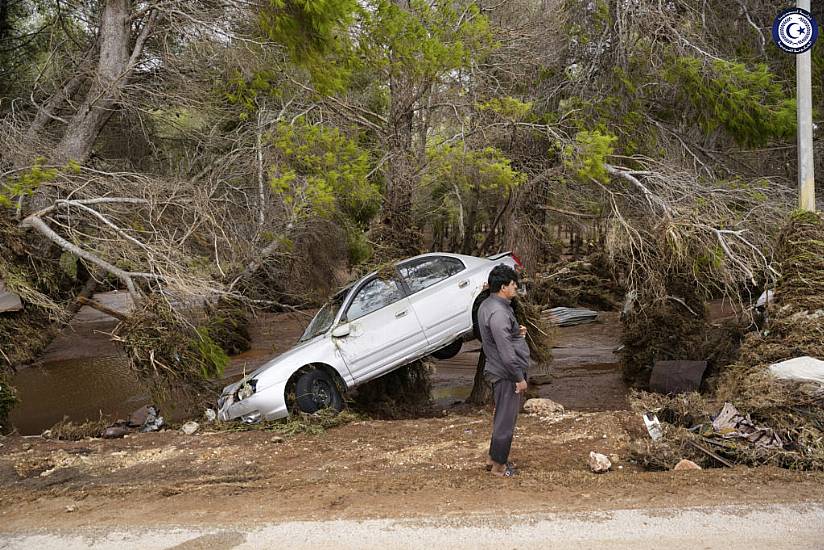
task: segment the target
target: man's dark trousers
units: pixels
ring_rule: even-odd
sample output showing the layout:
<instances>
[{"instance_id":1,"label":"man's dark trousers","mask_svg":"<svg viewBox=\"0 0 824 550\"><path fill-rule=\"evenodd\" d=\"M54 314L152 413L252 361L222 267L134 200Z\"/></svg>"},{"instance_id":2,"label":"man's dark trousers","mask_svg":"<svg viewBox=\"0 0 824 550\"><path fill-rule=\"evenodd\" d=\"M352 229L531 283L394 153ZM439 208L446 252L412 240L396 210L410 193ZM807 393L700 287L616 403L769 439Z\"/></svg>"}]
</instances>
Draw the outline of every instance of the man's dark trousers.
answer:
<instances>
[{"instance_id":1,"label":"man's dark trousers","mask_svg":"<svg viewBox=\"0 0 824 550\"><path fill-rule=\"evenodd\" d=\"M521 395L515 392L515 383L506 379L493 380L493 394L495 409L493 420L493 428L489 453L491 459L498 464L507 464L517 418L521 404Z\"/></svg>"}]
</instances>

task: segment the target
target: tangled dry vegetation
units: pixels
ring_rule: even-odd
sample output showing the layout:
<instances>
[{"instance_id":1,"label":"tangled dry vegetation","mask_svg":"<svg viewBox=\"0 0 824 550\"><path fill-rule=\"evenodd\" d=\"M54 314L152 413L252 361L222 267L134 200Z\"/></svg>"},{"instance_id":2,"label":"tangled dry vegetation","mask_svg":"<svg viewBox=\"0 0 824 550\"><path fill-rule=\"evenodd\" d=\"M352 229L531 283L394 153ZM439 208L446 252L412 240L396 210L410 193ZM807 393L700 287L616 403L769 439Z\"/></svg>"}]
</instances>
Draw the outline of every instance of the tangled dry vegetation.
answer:
<instances>
[{"instance_id":1,"label":"tangled dry vegetation","mask_svg":"<svg viewBox=\"0 0 824 550\"><path fill-rule=\"evenodd\" d=\"M397 419L423 417L433 414L433 406L431 398L431 366L424 361L420 360L398 369L358 387L357 391L354 395L350 404L354 410L372 417L384 419Z\"/></svg>"},{"instance_id":2,"label":"tangled dry vegetation","mask_svg":"<svg viewBox=\"0 0 824 550\"><path fill-rule=\"evenodd\" d=\"M583 260L573 261L563 261L548 265L539 271L534 278L534 286L530 290L530 299L547 307L584 307L602 311L614 311L620 307L623 297L624 291L617 282L608 264L608 259L602 254L596 253Z\"/></svg>"},{"instance_id":3,"label":"tangled dry vegetation","mask_svg":"<svg viewBox=\"0 0 824 550\"><path fill-rule=\"evenodd\" d=\"M208 327L196 327L175 310L163 296L153 296L145 299L140 309L117 326L114 332L114 338L122 343L127 353L130 367L140 380L148 387L155 402L173 407L182 406L193 411L201 410L204 404L214 400L216 390L212 380L219 378L228 362L228 357L225 352L210 336Z\"/></svg>"},{"instance_id":4,"label":"tangled dry vegetation","mask_svg":"<svg viewBox=\"0 0 824 550\"><path fill-rule=\"evenodd\" d=\"M782 232L777 247L777 256L782 276L776 288L775 299L769 310L769 321L765 330L747 334L735 363L721 368L710 382L711 390L707 396L696 394L668 397L642 393L634 395L633 404L638 411L656 411L664 423L664 439L658 443L643 439L636 443L635 454L642 463L653 468L671 468L678 459L687 457L705 465L717 465L719 461L708 454L706 449L731 462L750 465L767 464L796 469L824 469L824 389L818 384L778 380L768 372L771 363L802 356L824 357L824 218L819 214L803 212L795 214ZM754 424L772 429L782 441L781 449L749 444L746 440L722 438L706 427L711 417L718 414L725 402L732 403L742 414L749 415Z\"/></svg>"}]
</instances>

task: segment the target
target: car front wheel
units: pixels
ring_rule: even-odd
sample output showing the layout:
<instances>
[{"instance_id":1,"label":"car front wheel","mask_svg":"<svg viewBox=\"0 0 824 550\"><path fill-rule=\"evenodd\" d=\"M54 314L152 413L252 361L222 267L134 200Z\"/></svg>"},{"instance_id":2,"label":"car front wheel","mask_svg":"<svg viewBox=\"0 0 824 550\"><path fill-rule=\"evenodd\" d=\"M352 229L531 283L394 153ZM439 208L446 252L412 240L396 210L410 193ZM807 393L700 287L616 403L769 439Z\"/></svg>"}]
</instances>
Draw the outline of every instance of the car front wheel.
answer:
<instances>
[{"instance_id":1,"label":"car front wheel","mask_svg":"<svg viewBox=\"0 0 824 550\"><path fill-rule=\"evenodd\" d=\"M324 370L316 369L302 374L298 379L295 388L296 397L298 408L304 413L313 413L319 410L329 408L339 411L343 409L343 400L332 378Z\"/></svg>"}]
</instances>

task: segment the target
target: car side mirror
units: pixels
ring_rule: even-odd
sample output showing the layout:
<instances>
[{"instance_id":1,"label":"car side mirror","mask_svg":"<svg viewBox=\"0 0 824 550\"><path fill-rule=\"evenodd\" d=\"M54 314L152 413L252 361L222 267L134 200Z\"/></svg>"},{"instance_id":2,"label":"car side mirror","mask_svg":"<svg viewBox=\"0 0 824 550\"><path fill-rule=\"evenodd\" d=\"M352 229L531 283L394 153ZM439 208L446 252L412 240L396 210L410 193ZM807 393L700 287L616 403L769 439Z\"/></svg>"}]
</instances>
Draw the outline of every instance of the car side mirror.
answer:
<instances>
[{"instance_id":1,"label":"car side mirror","mask_svg":"<svg viewBox=\"0 0 824 550\"><path fill-rule=\"evenodd\" d=\"M340 338L345 337L350 334L350 327L349 323L345 323L338 326L333 329L331 333L332 337L336 338Z\"/></svg>"}]
</instances>

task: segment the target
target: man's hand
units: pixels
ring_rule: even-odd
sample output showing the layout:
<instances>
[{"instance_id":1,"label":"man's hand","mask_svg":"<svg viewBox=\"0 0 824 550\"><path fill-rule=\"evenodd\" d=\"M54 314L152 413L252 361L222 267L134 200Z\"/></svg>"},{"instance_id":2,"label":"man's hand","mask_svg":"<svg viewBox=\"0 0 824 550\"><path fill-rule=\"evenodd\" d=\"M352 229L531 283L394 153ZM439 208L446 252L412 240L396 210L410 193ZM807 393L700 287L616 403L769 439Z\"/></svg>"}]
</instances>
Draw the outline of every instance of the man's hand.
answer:
<instances>
[{"instance_id":1,"label":"man's hand","mask_svg":"<svg viewBox=\"0 0 824 550\"><path fill-rule=\"evenodd\" d=\"M516 382L515 387L515 393L517 394L521 394L526 392L527 388L527 380L523 380L519 382Z\"/></svg>"},{"instance_id":2,"label":"man's hand","mask_svg":"<svg viewBox=\"0 0 824 550\"><path fill-rule=\"evenodd\" d=\"M527 327L523 325L519 325L519 336L523 338L524 337L526 336L527 332Z\"/></svg>"}]
</instances>

